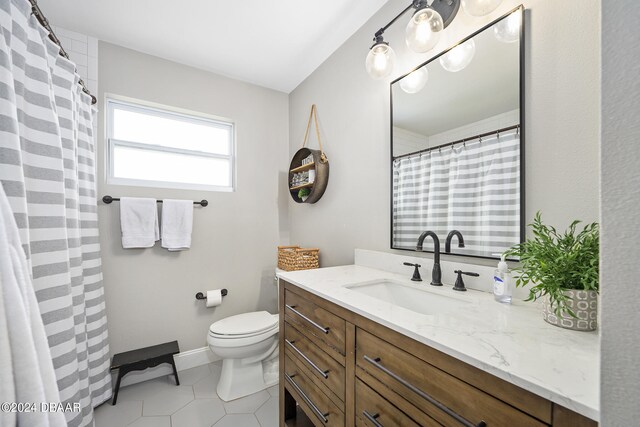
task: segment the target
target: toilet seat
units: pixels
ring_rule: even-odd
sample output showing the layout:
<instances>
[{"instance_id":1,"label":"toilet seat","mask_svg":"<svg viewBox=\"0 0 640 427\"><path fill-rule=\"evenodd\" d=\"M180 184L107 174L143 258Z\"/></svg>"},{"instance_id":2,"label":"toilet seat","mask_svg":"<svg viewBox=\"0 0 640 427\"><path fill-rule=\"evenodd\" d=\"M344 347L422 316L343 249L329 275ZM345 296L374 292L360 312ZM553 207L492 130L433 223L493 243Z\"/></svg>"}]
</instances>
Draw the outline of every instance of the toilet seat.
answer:
<instances>
[{"instance_id":1,"label":"toilet seat","mask_svg":"<svg viewBox=\"0 0 640 427\"><path fill-rule=\"evenodd\" d=\"M211 324L208 335L208 340L209 344L221 347L237 347L250 345L265 340L278 332L278 314L274 315L264 311L258 312L250 312L228 317Z\"/></svg>"},{"instance_id":2,"label":"toilet seat","mask_svg":"<svg viewBox=\"0 0 640 427\"><path fill-rule=\"evenodd\" d=\"M257 335L271 330L278 325L278 315L271 314L266 311L244 313L228 317L213 323L210 327L210 333L217 336L225 336L230 338L237 337L245 337Z\"/></svg>"}]
</instances>

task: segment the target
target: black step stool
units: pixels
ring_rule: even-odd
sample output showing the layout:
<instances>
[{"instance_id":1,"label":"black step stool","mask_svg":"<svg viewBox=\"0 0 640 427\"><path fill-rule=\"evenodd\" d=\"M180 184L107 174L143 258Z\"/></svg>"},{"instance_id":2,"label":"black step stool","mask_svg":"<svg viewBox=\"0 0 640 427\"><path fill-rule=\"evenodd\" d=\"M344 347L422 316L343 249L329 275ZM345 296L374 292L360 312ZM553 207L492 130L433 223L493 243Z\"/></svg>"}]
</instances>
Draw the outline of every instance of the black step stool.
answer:
<instances>
[{"instance_id":1,"label":"black step stool","mask_svg":"<svg viewBox=\"0 0 640 427\"><path fill-rule=\"evenodd\" d=\"M113 398L112 405L116 405L119 390L122 377L131 371L142 370L164 363L171 363L177 386L180 385L173 355L179 353L178 341L173 341L157 345L116 354L113 357L110 370L119 369Z\"/></svg>"}]
</instances>

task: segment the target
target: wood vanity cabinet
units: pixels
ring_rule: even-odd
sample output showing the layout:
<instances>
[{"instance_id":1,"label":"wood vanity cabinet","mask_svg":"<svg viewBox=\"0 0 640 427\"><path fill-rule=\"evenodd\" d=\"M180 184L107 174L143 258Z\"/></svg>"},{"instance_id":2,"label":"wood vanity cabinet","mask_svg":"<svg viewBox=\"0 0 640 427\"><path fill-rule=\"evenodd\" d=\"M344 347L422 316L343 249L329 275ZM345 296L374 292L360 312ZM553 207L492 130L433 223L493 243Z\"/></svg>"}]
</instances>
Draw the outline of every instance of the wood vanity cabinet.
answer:
<instances>
[{"instance_id":1,"label":"wood vanity cabinet","mask_svg":"<svg viewBox=\"0 0 640 427\"><path fill-rule=\"evenodd\" d=\"M593 427L597 423L576 413L352 312L280 279L279 307L280 311L280 401L279 426L364 426L368 427L413 426L559 427Z\"/></svg>"}]
</instances>

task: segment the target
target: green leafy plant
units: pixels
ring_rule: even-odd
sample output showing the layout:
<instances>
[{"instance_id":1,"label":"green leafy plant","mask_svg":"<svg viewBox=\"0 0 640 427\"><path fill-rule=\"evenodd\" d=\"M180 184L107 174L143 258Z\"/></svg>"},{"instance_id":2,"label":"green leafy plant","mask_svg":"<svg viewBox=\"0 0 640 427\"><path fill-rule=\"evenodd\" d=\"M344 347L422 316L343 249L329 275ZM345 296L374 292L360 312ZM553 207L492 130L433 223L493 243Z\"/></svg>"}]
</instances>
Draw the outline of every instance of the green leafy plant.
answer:
<instances>
[{"instance_id":1,"label":"green leafy plant","mask_svg":"<svg viewBox=\"0 0 640 427\"><path fill-rule=\"evenodd\" d=\"M309 188L305 188L307 187L300 189L298 192L298 197L301 199L309 195L310 193L310 192Z\"/></svg>"},{"instance_id":2,"label":"green leafy plant","mask_svg":"<svg viewBox=\"0 0 640 427\"><path fill-rule=\"evenodd\" d=\"M599 226L596 222L587 225L578 233L577 228L581 221L573 221L564 233L560 233L553 227L542 223L541 212L537 212L533 221L529 226L533 233L533 238L514 246L504 253L509 257L519 257L521 265L515 268L516 276L516 286L525 286L532 283L527 301L534 301L547 295L556 315L561 316L564 312L574 317L576 316L566 303L569 299L563 291L572 289L583 290L599 290Z\"/></svg>"}]
</instances>

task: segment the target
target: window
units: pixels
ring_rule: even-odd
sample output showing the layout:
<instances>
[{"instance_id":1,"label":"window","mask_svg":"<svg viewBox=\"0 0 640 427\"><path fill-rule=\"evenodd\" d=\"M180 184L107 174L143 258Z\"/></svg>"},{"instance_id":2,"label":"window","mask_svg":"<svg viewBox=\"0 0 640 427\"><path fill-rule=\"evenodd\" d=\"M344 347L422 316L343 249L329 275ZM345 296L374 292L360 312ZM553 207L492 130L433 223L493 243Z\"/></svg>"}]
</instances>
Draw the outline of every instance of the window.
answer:
<instances>
[{"instance_id":1,"label":"window","mask_svg":"<svg viewBox=\"0 0 640 427\"><path fill-rule=\"evenodd\" d=\"M196 115L173 111L107 98L108 183L112 184L221 191L234 191L234 127L232 123Z\"/></svg>"}]
</instances>

